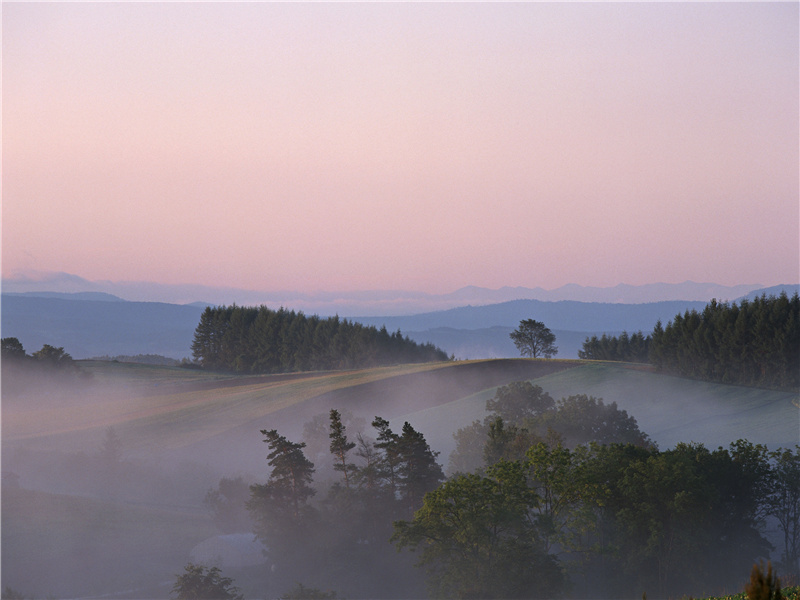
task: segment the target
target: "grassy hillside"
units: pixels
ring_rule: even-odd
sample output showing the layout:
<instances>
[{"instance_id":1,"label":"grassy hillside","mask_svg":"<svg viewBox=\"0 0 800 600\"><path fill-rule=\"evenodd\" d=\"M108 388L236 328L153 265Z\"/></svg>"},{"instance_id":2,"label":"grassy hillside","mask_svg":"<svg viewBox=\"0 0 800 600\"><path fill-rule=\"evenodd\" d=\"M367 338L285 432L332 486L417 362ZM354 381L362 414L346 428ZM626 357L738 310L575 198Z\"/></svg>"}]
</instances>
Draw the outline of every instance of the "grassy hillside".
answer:
<instances>
[{"instance_id":1,"label":"grassy hillside","mask_svg":"<svg viewBox=\"0 0 800 600\"><path fill-rule=\"evenodd\" d=\"M186 458L210 455L213 462L260 468L261 463L246 457L261 456L259 429L277 428L288 436L300 438L303 423L333 408L347 410L369 421L378 414L401 426L406 419L420 429L445 459L452 449L452 432L485 415L484 404L498 386L514 380L531 379L556 398L583 393L600 397L626 410L663 449L682 441L695 441L714 447L742 438L776 447L797 444L800 420L796 394L696 381L649 372L638 367L615 363L510 359L398 366L368 370L243 377L176 368L118 363L82 363L94 376L89 392L48 401L42 397L4 403L3 436L5 449L27 444L64 451L88 451L98 446L107 427L113 425L124 442L126 453L132 456L177 453Z\"/></svg>"},{"instance_id":2,"label":"grassy hillside","mask_svg":"<svg viewBox=\"0 0 800 600\"><path fill-rule=\"evenodd\" d=\"M672 447L679 442L698 442L712 448L743 438L772 447L787 447L800 442L800 407L796 406L798 394L697 381L650 372L639 366L602 362L584 362L574 368L532 380L556 399L576 394L587 394L602 398L608 403L613 402L636 418L640 428L663 448ZM494 390L487 390L452 402L403 415L409 421L422 424L425 434L437 432L431 442L446 458L454 447L454 441L445 434L485 416L485 401L493 395Z\"/></svg>"},{"instance_id":3,"label":"grassy hillside","mask_svg":"<svg viewBox=\"0 0 800 600\"><path fill-rule=\"evenodd\" d=\"M713 384L656 374L638 367L613 363L513 359L398 366L370 370L249 377L129 363L81 363L94 377L85 389L37 386L35 394L3 399L3 473L16 473L24 490L2 489L3 582L27 594L84 595L126 590L167 581L183 566L194 543L216 533L202 507L203 494L223 476L244 474L253 482L267 477L266 450L258 429L275 428L292 439L301 440L303 423L333 407L370 420L376 415L387 417L398 430L406 419L425 435L446 466L456 429L484 416L484 404L498 386L517 380L532 380L556 398L581 393L599 396L628 411L663 449L682 441L699 441L713 448L743 437L755 442L786 446L798 442L800 415L796 395L750 388ZM110 499L101 499L104 484L98 455L106 428L113 425L121 440L127 478L106 491Z\"/></svg>"},{"instance_id":4,"label":"grassy hillside","mask_svg":"<svg viewBox=\"0 0 800 600\"><path fill-rule=\"evenodd\" d=\"M59 390L29 398L8 399L3 406L3 442L5 451L27 450L69 452L92 452L98 450L107 427L113 426L122 440L126 457L170 458L205 462L219 468L263 471L263 450L259 430L277 428L287 436L299 439L304 422L333 408L351 411L370 422L377 414L389 418L462 398L515 380L538 377L574 366L575 362L516 359L411 365L345 372L306 373L270 376L238 377L175 368L117 363L86 363L86 367L93 375L93 381L83 392Z\"/></svg>"}]
</instances>

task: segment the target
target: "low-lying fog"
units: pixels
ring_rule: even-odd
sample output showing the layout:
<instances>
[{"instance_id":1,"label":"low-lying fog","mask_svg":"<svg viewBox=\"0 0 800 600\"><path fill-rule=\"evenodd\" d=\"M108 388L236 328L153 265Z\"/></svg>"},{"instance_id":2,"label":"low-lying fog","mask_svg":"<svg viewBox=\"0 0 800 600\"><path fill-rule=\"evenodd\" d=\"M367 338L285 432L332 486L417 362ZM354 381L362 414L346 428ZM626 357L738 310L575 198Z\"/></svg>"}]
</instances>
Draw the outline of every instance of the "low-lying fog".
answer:
<instances>
[{"instance_id":1,"label":"low-lying fog","mask_svg":"<svg viewBox=\"0 0 800 600\"><path fill-rule=\"evenodd\" d=\"M452 435L459 428L485 416L485 401L494 394L495 382L470 397L428 409L422 400L445 391L406 385L390 397L356 398L348 407L345 396L333 394L326 398L337 405L310 402L307 409L277 410L252 421L237 421L236 407L225 404L226 387L219 390L220 402L181 410L186 399L171 388L162 390L150 384L124 389L107 382L77 380L69 383L44 379L18 387L3 381L2 430L3 509L2 514L2 584L29 597L168 597L176 576L188 562L215 552L198 545L221 534L249 534L226 540L250 556L240 566L223 566L223 574L234 577L249 597L263 597L255 590L267 567L263 559L253 559L253 539L246 514L232 529L214 521L207 495L225 479L236 482L246 495L250 484L265 483L270 471L261 429L275 429L292 441L306 441L305 454L314 464L315 503L324 500L328 488L342 476L334 469L328 441L328 410L342 410L349 439L375 440L376 433L370 422L377 416L387 417L396 433L408 419L439 454L438 461L445 469L455 444ZM744 436L754 442L787 447L800 426L800 411L785 410L790 396L769 392L753 395L745 404L735 402L740 389L732 386L730 403L717 392L702 397L703 385L676 379L672 391L664 384L656 390L634 389L636 380L598 382L595 389L585 389L586 383L552 374L538 382L556 398L581 392L601 396L627 410L663 451L681 441L701 442L712 449ZM414 555L396 553L398 581L387 583L386 598L424 591L422 572L412 566ZM164 398L175 404L162 413ZM741 435L729 437L739 426Z\"/></svg>"}]
</instances>

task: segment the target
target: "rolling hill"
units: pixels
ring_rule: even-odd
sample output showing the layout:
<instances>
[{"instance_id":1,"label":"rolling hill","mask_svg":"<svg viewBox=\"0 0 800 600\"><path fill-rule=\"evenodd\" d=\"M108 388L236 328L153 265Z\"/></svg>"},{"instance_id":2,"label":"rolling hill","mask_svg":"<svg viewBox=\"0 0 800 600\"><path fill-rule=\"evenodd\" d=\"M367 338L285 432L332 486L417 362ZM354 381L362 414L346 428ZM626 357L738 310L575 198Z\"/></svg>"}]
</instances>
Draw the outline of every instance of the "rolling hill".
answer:
<instances>
[{"instance_id":1,"label":"rolling hill","mask_svg":"<svg viewBox=\"0 0 800 600\"><path fill-rule=\"evenodd\" d=\"M557 398L579 392L602 397L628 411L663 450L680 441L701 442L712 448L742 438L776 447L798 442L800 411L797 394L700 382L658 374L634 365L581 361L516 359L451 362L344 372L301 373L271 376L240 376L160 366L90 361L79 363L92 377L90 383L50 386L40 381L26 394L3 398L2 464L4 476L17 475L20 489L4 484L2 515L4 584L45 597L56 590L67 597L114 594L120 597L163 597L168 591L159 585L181 570L195 544L215 532L201 504L205 493L223 477L244 476L248 482L263 481L269 473L260 429L275 428L290 439L300 441L304 423L335 408L369 422L376 414L388 418L396 431L406 419L425 436L445 467L453 445L452 432L485 415L484 404L498 386L516 380L531 380ZM122 443L125 478L111 485L105 476L100 450L105 432L112 425Z\"/></svg>"},{"instance_id":2,"label":"rolling hill","mask_svg":"<svg viewBox=\"0 0 800 600\"><path fill-rule=\"evenodd\" d=\"M215 468L262 471L264 458L259 430L276 428L289 437L300 439L304 422L335 407L370 421L378 414L400 427L405 419L421 429L445 462L452 447L452 432L484 415L484 404L498 386L517 380L532 380L556 398L582 393L601 397L628 411L659 446L668 448L680 441L697 441L716 447L741 438L774 446L797 443L800 420L796 394L696 381L654 373L639 367L615 363L550 360L506 359L410 365L355 371L240 377L177 368L97 362L81 363L95 377L87 390L77 393L65 388L29 398L5 398L3 408L3 451L27 447L66 452L90 451L99 446L106 427L115 426L129 455L143 458L164 457L205 462Z\"/></svg>"}]
</instances>

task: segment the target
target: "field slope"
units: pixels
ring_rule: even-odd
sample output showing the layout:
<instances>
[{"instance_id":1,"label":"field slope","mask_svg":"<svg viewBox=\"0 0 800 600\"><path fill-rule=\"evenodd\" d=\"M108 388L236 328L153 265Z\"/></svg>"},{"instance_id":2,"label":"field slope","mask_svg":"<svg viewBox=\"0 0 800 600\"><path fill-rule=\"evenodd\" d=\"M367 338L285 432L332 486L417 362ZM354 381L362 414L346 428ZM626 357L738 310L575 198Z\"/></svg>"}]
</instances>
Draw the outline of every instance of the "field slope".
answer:
<instances>
[{"instance_id":1,"label":"field slope","mask_svg":"<svg viewBox=\"0 0 800 600\"><path fill-rule=\"evenodd\" d=\"M267 477L266 452L259 430L275 428L291 439L300 441L304 423L334 407L370 421L377 414L389 419L397 431L406 419L425 435L445 467L454 445L452 432L485 415L485 402L501 384L529 379L557 398L582 393L602 397L628 411L663 449L682 441L699 441L712 448L742 438L776 447L797 443L800 436L800 411L796 394L708 383L657 374L629 364L578 361L509 359L399 366L348 372L304 373L270 376L245 376L123 363L81 362L93 377L88 387L48 387L41 383L30 394L3 398L2 443L3 472L17 474L22 490L4 486L2 513L4 582L26 593L91 594L136 589L141 583L150 586L169 580L189 558L192 545L216 532L202 506L203 495L223 476L246 475L250 481L262 481ZM130 478L104 496L96 495L103 475L92 470L108 426L118 432ZM134 580L125 571L133 562Z\"/></svg>"},{"instance_id":2,"label":"field slope","mask_svg":"<svg viewBox=\"0 0 800 600\"><path fill-rule=\"evenodd\" d=\"M574 367L578 361L551 361L512 359L410 365L353 371L241 377L164 367L152 367L122 363L82 363L93 376L93 383L82 393L59 393L48 399L46 395L6 401L3 407L3 449L31 447L69 452L90 451L99 447L107 427L113 426L123 441L127 455L140 456L161 455L248 468L263 468L263 450L259 430L276 428L289 437L300 438L304 422L333 408L350 411L370 421L377 415L391 419L413 411L449 402L516 380L536 378Z\"/></svg>"},{"instance_id":3,"label":"field slope","mask_svg":"<svg viewBox=\"0 0 800 600\"><path fill-rule=\"evenodd\" d=\"M663 450L681 442L699 442L712 449L743 438L772 447L789 447L800 442L800 409L797 393L784 392L739 386L710 383L655 373L639 366L607 362L584 361L574 368L533 379L533 383L540 386L556 400L575 394L585 394L603 398L607 403L614 402L636 419L641 430L648 434ZM485 416L485 402L494 392L490 390L445 404L404 415L409 421L426 423L431 429L462 427ZM453 439L437 438L438 448L447 457L454 447Z\"/></svg>"}]
</instances>

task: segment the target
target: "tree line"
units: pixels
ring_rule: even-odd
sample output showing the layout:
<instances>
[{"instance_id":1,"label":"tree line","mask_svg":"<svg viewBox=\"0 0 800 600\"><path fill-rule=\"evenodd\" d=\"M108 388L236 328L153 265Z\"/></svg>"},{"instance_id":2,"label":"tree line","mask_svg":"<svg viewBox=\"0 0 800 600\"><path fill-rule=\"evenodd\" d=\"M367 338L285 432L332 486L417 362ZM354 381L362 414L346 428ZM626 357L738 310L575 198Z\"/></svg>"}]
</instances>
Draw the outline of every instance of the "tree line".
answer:
<instances>
[{"instance_id":1,"label":"tree line","mask_svg":"<svg viewBox=\"0 0 800 600\"><path fill-rule=\"evenodd\" d=\"M195 332L192 347L193 357L203 368L248 373L274 373L298 371L364 368L405 363L441 361L448 359L446 353L431 344L417 344L399 331L390 334L385 327L366 326L338 317L323 318L285 309L273 310L266 307L242 307L234 305L205 308Z\"/></svg>"},{"instance_id":2,"label":"tree line","mask_svg":"<svg viewBox=\"0 0 800 600\"><path fill-rule=\"evenodd\" d=\"M2 368L2 391L5 400L10 399L18 394L35 392L43 387L81 385L91 380L91 375L79 367L77 362L62 348L45 343L41 349L28 354L17 337L7 337L0 340L0 364Z\"/></svg>"},{"instance_id":3,"label":"tree line","mask_svg":"<svg viewBox=\"0 0 800 600\"><path fill-rule=\"evenodd\" d=\"M664 327L659 320L651 334L645 336L640 332L630 335L625 332L619 336L587 337L579 354L580 358L598 360L615 360L633 362L648 362L664 372L716 382L789 389L800 387L800 298L796 292L790 299L785 292L776 297L763 295L752 300L742 299L738 304L713 300L700 312L693 310L677 315Z\"/></svg>"},{"instance_id":4,"label":"tree line","mask_svg":"<svg viewBox=\"0 0 800 600\"><path fill-rule=\"evenodd\" d=\"M650 360L659 369L689 377L693 377L726 383L784 388L800 387L800 298L796 292L791 299L784 293L777 297L764 295L751 300L743 299L739 304L711 301L702 312L693 311L678 315L663 328L659 322L654 328Z\"/></svg>"},{"instance_id":5,"label":"tree line","mask_svg":"<svg viewBox=\"0 0 800 600\"><path fill-rule=\"evenodd\" d=\"M599 338L595 335L585 340L582 349L578 353L579 358L583 359L596 360L648 363L652 338L651 334L646 336L640 331L629 335L625 330L618 336L611 336L604 334Z\"/></svg>"},{"instance_id":6,"label":"tree line","mask_svg":"<svg viewBox=\"0 0 800 600\"><path fill-rule=\"evenodd\" d=\"M659 596L719 590L772 548L763 535L767 516L776 520L783 535L780 564L785 574L797 576L800 556L800 449L772 451L742 440L713 451L699 444L680 444L674 449L661 452L623 411L581 395L555 402L537 386L524 382L501 387L485 407L490 414L484 422L483 467L454 477L428 496L410 524L395 524L395 540L421 551L420 564L429 568L433 595L449 597L529 597L558 595L561 578L552 568L554 556L563 574L570 573L574 592L582 585L583 595L625 597L646 589ZM524 564L551 564L545 573L531 574ZM460 531L463 523L483 523L478 530ZM482 542L482 553L468 553Z\"/></svg>"},{"instance_id":7,"label":"tree line","mask_svg":"<svg viewBox=\"0 0 800 600\"><path fill-rule=\"evenodd\" d=\"M582 395L558 401L527 381L500 387L487 403L487 420L456 438L480 449L478 466L452 470L447 479L423 435L407 422L398 433L380 416L372 421L374 437L367 436L354 416L334 410L306 424L303 442L292 442L274 430L262 430L271 472L265 482L246 487L242 481L223 480L209 495L216 510L246 510L273 564L263 592L276 596L297 582L319 589L337 589L349 597L416 597L473 598L640 597L670 597L715 593L739 584L752 565L775 550L765 536L767 519L782 533L778 565L783 575L797 577L800 554L800 448L772 451L744 440L713 450L692 442L661 452L617 405ZM328 480L315 483L316 462L323 463L323 436L326 440ZM593 418L580 419L587 408L593 409ZM592 429L596 416L606 423ZM220 502L229 494L235 503Z\"/></svg>"}]
</instances>

